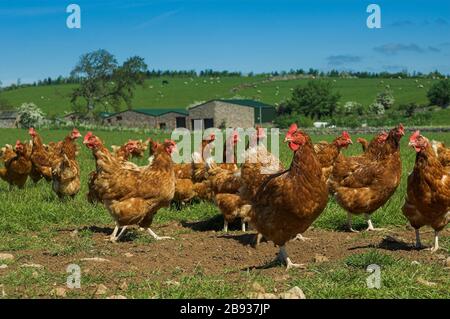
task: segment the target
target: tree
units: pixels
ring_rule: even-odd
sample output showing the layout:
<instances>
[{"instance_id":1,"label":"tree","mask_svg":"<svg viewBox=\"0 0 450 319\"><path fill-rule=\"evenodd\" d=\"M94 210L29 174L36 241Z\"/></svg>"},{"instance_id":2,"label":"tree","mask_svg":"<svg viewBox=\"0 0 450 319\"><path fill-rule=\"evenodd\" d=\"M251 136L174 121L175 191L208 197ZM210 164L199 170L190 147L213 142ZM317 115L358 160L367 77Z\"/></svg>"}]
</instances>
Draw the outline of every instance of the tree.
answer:
<instances>
[{"instance_id":1,"label":"tree","mask_svg":"<svg viewBox=\"0 0 450 319\"><path fill-rule=\"evenodd\" d=\"M23 103L18 109L18 115L19 119L18 122L22 128L38 127L44 124L45 120L45 116L43 112L33 103Z\"/></svg>"},{"instance_id":2,"label":"tree","mask_svg":"<svg viewBox=\"0 0 450 319\"><path fill-rule=\"evenodd\" d=\"M71 73L71 77L81 79L81 85L73 91L71 99L74 110L81 111L85 111L92 114L95 108L99 105L107 112L111 107L117 111L123 101L130 108L136 85L144 83L147 70L147 66L144 62L143 58L137 56L127 59L122 66L119 66L114 56L106 50L99 50L82 55L78 63ZM85 103L81 105L77 102L81 99Z\"/></svg>"},{"instance_id":3,"label":"tree","mask_svg":"<svg viewBox=\"0 0 450 319\"><path fill-rule=\"evenodd\" d=\"M310 117L319 119L325 116L332 116L337 108L338 101L340 98L340 94L333 92L332 82L320 80L311 80L303 87L297 87L293 92L291 99L288 101L286 106L289 113L296 112Z\"/></svg>"},{"instance_id":4,"label":"tree","mask_svg":"<svg viewBox=\"0 0 450 319\"><path fill-rule=\"evenodd\" d=\"M143 85L146 77L147 66L144 61L144 59L138 56L135 56L128 59L124 62L122 66L116 69L113 74L113 78L115 85L112 96L112 101L113 105L120 105L122 99L125 103L130 110L132 106L132 100L134 96L134 91L137 85Z\"/></svg>"},{"instance_id":5,"label":"tree","mask_svg":"<svg viewBox=\"0 0 450 319\"><path fill-rule=\"evenodd\" d=\"M443 108L445 108L449 106L450 102L450 80L448 79L443 79L436 83L431 86L427 94L427 96L431 104L439 106Z\"/></svg>"}]
</instances>

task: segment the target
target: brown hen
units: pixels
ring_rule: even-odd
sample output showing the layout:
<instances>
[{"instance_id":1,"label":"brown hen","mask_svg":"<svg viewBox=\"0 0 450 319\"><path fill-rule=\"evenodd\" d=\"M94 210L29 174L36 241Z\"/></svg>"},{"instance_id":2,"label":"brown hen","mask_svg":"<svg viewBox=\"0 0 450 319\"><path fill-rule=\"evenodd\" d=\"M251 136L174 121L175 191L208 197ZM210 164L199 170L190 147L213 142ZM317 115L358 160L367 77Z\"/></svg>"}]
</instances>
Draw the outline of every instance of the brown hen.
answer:
<instances>
[{"instance_id":1,"label":"brown hen","mask_svg":"<svg viewBox=\"0 0 450 319\"><path fill-rule=\"evenodd\" d=\"M242 190L243 197L251 203L251 208L249 214L250 224L254 226L257 231L280 247L280 251L277 259L285 263L288 269L292 267L299 267L303 265L293 264L286 252L285 243L289 241L307 229L325 208L328 198L327 186L322 177L322 169L314 150L313 145L308 135L292 124L284 140L289 143L289 148L295 153L290 168L286 171L271 175L262 173L251 164L246 163L241 167L241 172L244 182ZM258 181L259 185L248 185L249 181Z\"/></svg>"},{"instance_id":2,"label":"brown hen","mask_svg":"<svg viewBox=\"0 0 450 319\"><path fill-rule=\"evenodd\" d=\"M404 129L402 124L390 131L386 140L383 144L371 147L370 144L366 152L358 156L346 157L340 153L334 165L332 173L329 180L330 192L335 195L336 200L341 207L346 210L348 215L347 224L349 230L355 232L351 225L352 214L364 214L367 220L368 226L367 230L376 230L373 226L370 215L379 208L386 203L396 190L400 182L402 166L400 156L400 140L404 133Z\"/></svg>"},{"instance_id":3,"label":"brown hen","mask_svg":"<svg viewBox=\"0 0 450 319\"><path fill-rule=\"evenodd\" d=\"M99 139L91 133L87 133L83 143L92 151L97 163L97 176L95 183L99 197L115 221L116 226L111 236L111 241L117 241L129 225L137 225L148 230L151 236L157 240L168 238L156 235L150 228L154 216L159 209L169 205L174 196L175 188L175 178L171 154L177 146L173 141L167 140L162 144L154 144L154 158L151 164L143 168L130 169L126 167L107 150ZM123 227L119 234L119 227Z\"/></svg>"},{"instance_id":4,"label":"brown hen","mask_svg":"<svg viewBox=\"0 0 450 319\"><path fill-rule=\"evenodd\" d=\"M422 226L429 226L433 228L435 232L434 246L430 249L433 253L439 249L439 232L450 222L450 173L441 163L434 151L432 145L426 137L420 135L420 131L415 131L410 138L409 144L416 152L416 157L414 169L408 178L407 187L407 195L402 211L414 229L416 234L416 248L422 248L419 231Z\"/></svg>"}]
</instances>

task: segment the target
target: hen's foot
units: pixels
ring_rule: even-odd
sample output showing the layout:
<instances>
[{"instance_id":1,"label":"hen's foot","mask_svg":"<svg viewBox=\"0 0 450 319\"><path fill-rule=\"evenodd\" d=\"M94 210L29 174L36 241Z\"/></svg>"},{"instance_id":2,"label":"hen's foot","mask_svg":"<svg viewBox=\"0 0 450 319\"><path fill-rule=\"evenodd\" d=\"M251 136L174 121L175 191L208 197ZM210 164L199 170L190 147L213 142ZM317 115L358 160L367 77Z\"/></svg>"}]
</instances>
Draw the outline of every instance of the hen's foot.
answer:
<instances>
[{"instance_id":1,"label":"hen's foot","mask_svg":"<svg viewBox=\"0 0 450 319\"><path fill-rule=\"evenodd\" d=\"M277 259L278 259L278 261L286 265L286 270L292 269L293 268L297 268L304 269L307 267L303 264L294 264L288 256L285 246L281 246L280 249Z\"/></svg>"},{"instance_id":2,"label":"hen's foot","mask_svg":"<svg viewBox=\"0 0 450 319\"><path fill-rule=\"evenodd\" d=\"M365 215L368 225L368 229L367 227L366 231L382 231L386 229L383 228L376 228L374 227L372 222L370 218L370 215L366 214Z\"/></svg>"},{"instance_id":3,"label":"hen's foot","mask_svg":"<svg viewBox=\"0 0 450 319\"><path fill-rule=\"evenodd\" d=\"M355 233L359 233L359 231L355 230L351 227L347 227L347 231L350 232Z\"/></svg>"},{"instance_id":4,"label":"hen's foot","mask_svg":"<svg viewBox=\"0 0 450 319\"><path fill-rule=\"evenodd\" d=\"M241 224L241 228L242 232L246 232L246 225L244 221L242 221Z\"/></svg>"},{"instance_id":5,"label":"hen's foot","mask_svg":"<svg viewBox=\"0 0 450 319\"><path fill-rule=\"evenodd\" d=\"M297 234L297 236L291 240L293 241L297 241L297 240L305 242L305 241L309 241L313 239L306 237L305 237L301 234Z\"/></svg>"},{"instance_id":6,"label":"hen's foot","mask_svg":"<svg viewBox=\"0 0 450 319\"><path fill-rule=\"evenodd\" d=\"M156 240L172 239L174 239L174 238L167 236L159 236L155 233L149 228L148 227L148 231L152 237Z\"/></svg>"}]
</instances>

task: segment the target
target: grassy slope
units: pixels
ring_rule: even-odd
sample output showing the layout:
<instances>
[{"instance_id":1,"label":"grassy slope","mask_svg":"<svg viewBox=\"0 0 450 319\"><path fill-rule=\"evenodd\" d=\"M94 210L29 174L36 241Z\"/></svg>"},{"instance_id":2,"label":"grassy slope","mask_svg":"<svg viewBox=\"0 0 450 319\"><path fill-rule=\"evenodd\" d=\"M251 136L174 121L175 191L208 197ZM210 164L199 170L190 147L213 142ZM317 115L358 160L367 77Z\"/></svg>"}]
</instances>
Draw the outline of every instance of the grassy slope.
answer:
<instances>
[{"instance_id":1,"label":"grassy slope","mask_svg":"<svg viewBox=\"0 0 450 319\"><path fill-rule=\"evenodd\" d=\"M45 250L53 254L70 256L77 253L89 251L93 246L92 234L86 233L79 239L68 239L64 245L55 243L53 239L59 229L86 226L112 226L111 217L102 206L93 206L85 200L87 175L94 165L91 154L83 147L79 158L82 169L82 191L74 201L60 202L52 192L50 185L43 182L35 186L29 182L25 189L8 192L7 184L0 181L0 247L1 251ZM431 297L450 297L447 292L431 287L417 286L414 278L418 271L432 281L449 281L448 273L440 267L425 264L416 269L406 261L399 260L395 262L383 261L385 257L376 251L376 256L355 255L353 259L322 265L312 266L315 277L301 276L294 273L286 284L286 288L298 285L303 288L309 297L414 297L418 298ZM242 287L248 287L255 279L269 289L275 284L272 278L254 272L253 274L242 274L244 282L223 284L217 287L217 278L206 276L187 276L180 287L168 287L156 282L143 282L141 286L131 287L127 296L144 297L155 294L160 297L231 297L242 296ZM401 186L385 206L374 214L373 219L376 227L391 225L404 226L407 222L401 213L406 187L406 177L414 163L414 153L406 147L406 138L402 143L403 174ZM214 205L207 203L197 203L178 211L174 209L162 209L156 216L155 223L165 223L175 220L204 220L219 214ZM358 259L371 260L373 259L388 263L384 269L384 283L390 288L378 291L362 289L360 283L367 275L364 268L358 267ZM33 283L50 287L51 283L62 278L64 274L58 279L57 274L43 273L37 278L32 277L32 270L21 269L0 277L0 281L8 285L15 286L25 285L35 287ZM326 209L313 226L320 228L336 230L341 229L346 219L345 212L331 199ZM144 135L136 132L98 132L99 136L106 140L108 145L121 143L130 138L144 138ZM3 128L0 132L0 145L13 142L18 138L27 139L26 132ZM61 139L68 133L64 131L42 131L45 141ZM450 134L430 134L430 138L440 139L450 145ZM283 144L281 158L287 165L290 160L291 154ZM354 227L360 229L366 226L362 216L354 219ZM352 154L360 152L359 145L354 145L345 153ZM450 242L448 238L441 238L441 245L449 249ZM332 136L313 137L315 141L326 139L331 140ZM136 240L147 242L149 237L144 235ZM102 282L103 278L91 278L92 282ZM29 295L38 294L30 288Z\"/></svg>"},{"instance_id":2,"label":"grassy slope","mask_svg":"<svg viewBox=\"0 0 450 319\"><path fill-rule=\"evenodd\" d=\"M218 98L228 98L236 96L260 100L264 102L273 104L278 103L290 97L292 89L298 85L304 84L307 80L274 81L262 84L263 77L226 77L221 79L196 78L192 80L188 78L169 78L169 85L162 86L161 79L146 80L144 87L137 87L135 98L133 102L133 107L138 108L153 106L154 107L175 107L184 108L195 102ZM355 101L368 105L373 101L377 93L383 90L385 85L390 85L398 104L412 102L427 103L426 93L433 80L417 80L409 79L384 79L382 84L380 79L333 79L336 90L342 94L341 102ZM53 86L31 87L2 93L2 95L14 105L19 105L24 102L34 102L48 114L62 114L66 111L70 111L70 93L75 85L55 85ZM243 83L256 83L255 87L241 89L236 91L231 90ZM425 88L418 88L419 83Z\"/></svg>"}]
</instances>

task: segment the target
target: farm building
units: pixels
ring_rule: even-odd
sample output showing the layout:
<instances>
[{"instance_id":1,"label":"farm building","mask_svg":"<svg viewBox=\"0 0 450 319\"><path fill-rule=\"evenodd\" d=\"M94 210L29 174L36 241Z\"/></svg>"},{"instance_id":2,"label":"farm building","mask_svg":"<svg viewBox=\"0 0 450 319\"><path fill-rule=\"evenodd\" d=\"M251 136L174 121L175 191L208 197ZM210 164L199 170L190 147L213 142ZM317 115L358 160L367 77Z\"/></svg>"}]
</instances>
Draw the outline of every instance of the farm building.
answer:
<instances>
[{"instance_id":1,"label":"farm building","mask_svg":"<svg viewBox=\"0 0 450 319\"><path fill-rule=\"evenodd\" d=\"M18 117L18 112L14 111L0 111L0 128L13 128L17 127Z\"/></svg>"},{"instance_id":2,"label":"farm building","mask_svg":"<svg viewBox=\"0 0 450 319\"><path fill-rule=\"evenodd\" d=\"M276 111L273 106L252 100L244 99L218 99L216 100L212 100L190 108L189 110L190 128L201 128L206 129L212 127L239 127L244 128L253 127L257 124L267 123L272 121L276 115Z\"/></svg>"},{"instance_id":3,"label":"farm building","mask_svg":"<svg viewBox=\"0 0 450 319\"><path fill-rule=\"evenodd\" d=\"M188 112L184 109L155 109L142 109L128 110L113 114L104 119L104 123L108 125L130 127L138 127L153 128L173 130L174 128L187 127L187 122Z\"/></svg>"},{"instance_id":4,"label":"farm building","mask_svg":"<svg viewBox=\"0 0 450 319\"><path fill-rule=\"evenodd\" d=\"M189 128L187 129L201 128L205 129L213 127L239 127L244 128L253 127L257 124L270 122L276 117L276 112L274 107L254 100L232 99L229 100L221 99L209 101L192 107L187 110L180 108L152 108L128 110L109 115L103 118L103 124L113 126L153 128L172 130L176 128Z\"/></svg>"}]
</instances>

